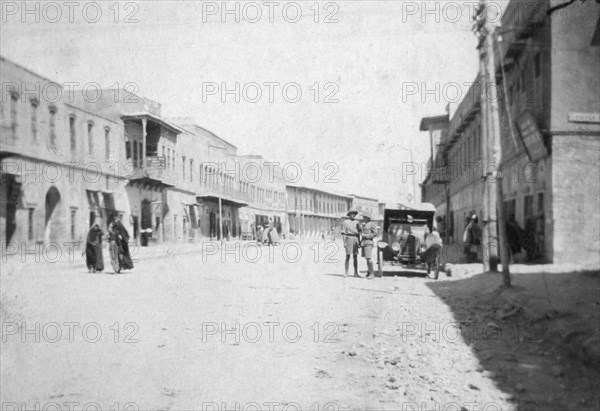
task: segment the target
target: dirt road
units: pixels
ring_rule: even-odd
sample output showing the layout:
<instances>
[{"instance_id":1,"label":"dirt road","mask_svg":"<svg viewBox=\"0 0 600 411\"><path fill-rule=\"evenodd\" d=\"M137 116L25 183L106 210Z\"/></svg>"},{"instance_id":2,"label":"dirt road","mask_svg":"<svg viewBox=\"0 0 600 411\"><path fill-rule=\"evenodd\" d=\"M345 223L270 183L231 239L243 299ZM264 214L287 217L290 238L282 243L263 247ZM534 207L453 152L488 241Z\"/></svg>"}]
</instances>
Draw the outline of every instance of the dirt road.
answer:
<instances>
[{"instance_id":1,"label":"dirt road","mask_svg":"<svg viewBox=\"0 0 600 411\"><path fill-rule=\"evenodd\" d=\"M140 260L133 271L118 275L87 273L83 263L63 264L4 265L2 276L3 307L1 396L2 409L33 409L198 410L329 410L536 409L498 388L493 374L482 369L471 340L494 331L489 324L458 324L449 307L427 285L431 280L405 273L388 273L384 279L369 280L342 277L342 249L324 244L282 245L270 250L230 244L227 251L204 247L204 253L190 253Z\"/></svg>"}]
</instances>

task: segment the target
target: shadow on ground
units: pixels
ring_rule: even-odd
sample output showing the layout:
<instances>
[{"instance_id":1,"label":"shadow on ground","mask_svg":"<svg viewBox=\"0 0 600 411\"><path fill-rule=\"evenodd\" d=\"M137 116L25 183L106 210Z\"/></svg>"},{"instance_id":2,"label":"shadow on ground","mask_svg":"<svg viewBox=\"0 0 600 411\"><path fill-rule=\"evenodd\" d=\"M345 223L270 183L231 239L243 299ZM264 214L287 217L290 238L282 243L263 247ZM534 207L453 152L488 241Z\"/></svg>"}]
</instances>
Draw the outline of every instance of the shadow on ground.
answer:
<instances>
[{"instance_id":1,"label":"shadow on ground","mask_svg":"<svg viewBox=\"0 0 600 411\"><path fill-rule=\"evenodd\" d=\"M457 328L442 327L442 338L462 338L470 347L481 364L477 371L495 382L499 389L511 396L517 410L585 410L600 409L600 359L600 276L598 272L561 274L519 274L511 276L513 285L510 289L503 288L501 274L495 273L478 274L464 279L446 279L445 275L440 275L441 281L427 283L431 290L449 306L460 328L459 337L456 332Z\"/></svg>"}]
</instances>

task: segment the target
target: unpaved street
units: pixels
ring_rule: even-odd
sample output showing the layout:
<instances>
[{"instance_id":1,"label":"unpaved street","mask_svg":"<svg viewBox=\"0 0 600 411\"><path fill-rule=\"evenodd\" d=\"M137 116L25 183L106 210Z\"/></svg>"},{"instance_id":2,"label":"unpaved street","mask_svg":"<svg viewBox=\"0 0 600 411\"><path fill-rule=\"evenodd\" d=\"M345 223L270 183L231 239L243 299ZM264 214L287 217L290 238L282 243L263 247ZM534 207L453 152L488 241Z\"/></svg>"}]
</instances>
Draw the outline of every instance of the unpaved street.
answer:
<instances>
[{"instance_id":1,"label":"unpaved street","mask_svg":"<svg viewBox=\"0 0 600 411\"><path fill-rule=\"evenodd\" d=\"M257 260L254 248L231 248L228 255L206 249L203 257L198 253L150 256L136 263L136 270L119 275L87 273L82 262L53 264L3 264L2 409L45 409L122 409L159 410L284 409L323 410L374 409L406 410L455 409L515 409L519 404L496 386L492 378L481 370L468 342L482 333L477 323L468 332L460 331L450 310L427 285L431 280L405 273L397 277L388 272L384 279L368 280L342 277L342 251L320 244L278 246Z\"/></svg>"}]
</instances>

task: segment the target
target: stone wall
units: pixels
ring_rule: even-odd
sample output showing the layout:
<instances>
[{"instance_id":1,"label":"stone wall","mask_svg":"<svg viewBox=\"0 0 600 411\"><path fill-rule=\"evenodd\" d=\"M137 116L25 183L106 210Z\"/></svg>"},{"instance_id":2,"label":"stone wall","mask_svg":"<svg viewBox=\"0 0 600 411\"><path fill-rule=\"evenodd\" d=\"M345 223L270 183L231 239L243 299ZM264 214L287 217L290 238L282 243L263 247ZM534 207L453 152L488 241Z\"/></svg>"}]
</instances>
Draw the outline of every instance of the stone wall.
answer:
<instances>
[{"instance_id":1,"label":"stone wall","mask_svg":"<svg viewBox=\"0 0 600 411\"><path fill-rule=\"evenodd\" d=\"M571 262L584 264L589 263L600 264L600 136L592 136L562 135L553 137L552 142L553 157L552 174L553 217L554 239L553 243L554 253L553 263Z\"/></svg>"}]
</instances>

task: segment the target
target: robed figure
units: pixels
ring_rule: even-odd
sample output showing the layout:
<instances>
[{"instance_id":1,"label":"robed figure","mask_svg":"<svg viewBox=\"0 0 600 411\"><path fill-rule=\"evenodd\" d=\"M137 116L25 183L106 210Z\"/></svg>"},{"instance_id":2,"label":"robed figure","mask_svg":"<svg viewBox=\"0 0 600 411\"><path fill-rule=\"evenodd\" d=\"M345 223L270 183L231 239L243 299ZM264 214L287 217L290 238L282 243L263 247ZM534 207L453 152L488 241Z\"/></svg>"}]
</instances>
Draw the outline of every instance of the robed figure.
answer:
<instances>
[{"instance_id":1,"label":"robed figure","mask_svg":"<svg viewBox=\"0 0 600 411\"><path fill-rule=\"evenodd\" d=\"M115 236L115 241L119 251L120 263L121 269L132 269L134 268L130 253L128 244L130 237L128 232L121 222L118 216L114 221L112 229Z\"/></svg>"},{"instance_id":2,"label":"robed figure","mask_svg":"<svg viewBox=\"0 0 600 411\"><path fill-rule=\"evenodd\" d=\"M100 272L104 270L102 242L103 232L98 224L94 224L89 231L86 242L86 262L89 272Z\"/></svg>"}]
</instances>

